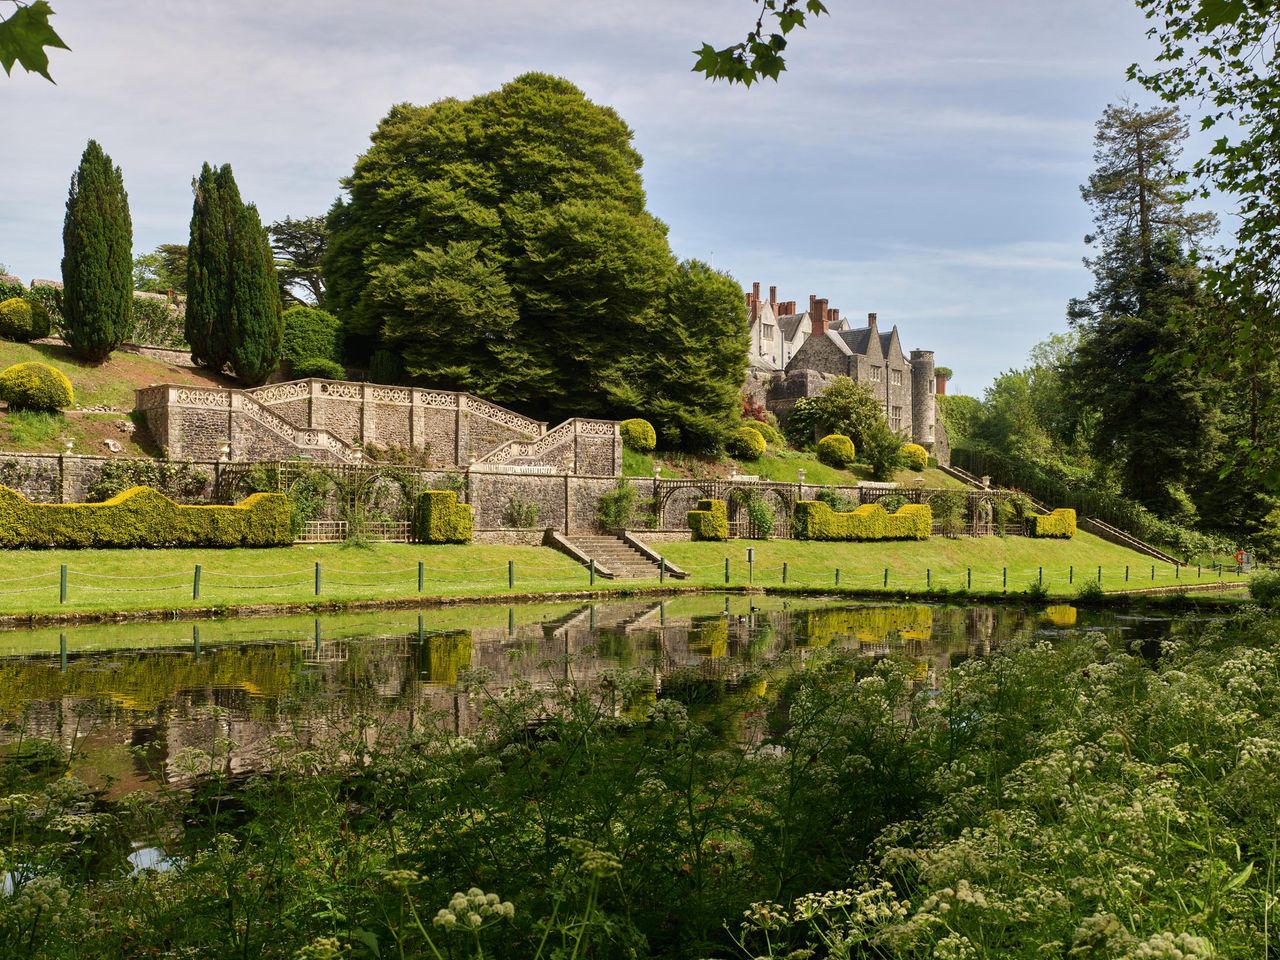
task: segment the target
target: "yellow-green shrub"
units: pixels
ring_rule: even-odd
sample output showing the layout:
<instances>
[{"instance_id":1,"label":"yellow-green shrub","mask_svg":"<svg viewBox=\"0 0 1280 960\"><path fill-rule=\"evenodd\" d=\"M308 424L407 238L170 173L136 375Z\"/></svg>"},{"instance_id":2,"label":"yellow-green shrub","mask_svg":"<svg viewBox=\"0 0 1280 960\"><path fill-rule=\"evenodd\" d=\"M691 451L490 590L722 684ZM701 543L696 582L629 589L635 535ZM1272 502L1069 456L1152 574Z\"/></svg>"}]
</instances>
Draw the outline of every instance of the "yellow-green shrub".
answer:
<instances>
[{"instance_id":1,"label":"yellow-green shrub","mask_svg":"<svg viewBox=\"0 0 1280 960\"><path fill-rule=\"evenodd\" d=\"M837 513L824 501L801 501L796 504L794 518L796 539L844 541L903 540L928 540L932 526L932 511L928 505L905 505L893 514L889 514L878 504L862 505L851 512Z\"/></svg>"},{"instance_id":2,"label":"yellow-green shrub","mask_svg":"<svg viewBox=\"0 0 1280 960\"><path fill-rule=\"evenodd\" d=\"M817 445L817 459L822 463L835 468L849 468L855 461L855 448L853 442L848 436L841 434L831 434L822 438Z\"/></svg>"},{"instance_id":3,"label":"yellow-green shrub","mask_svg":"<svg viewBox=\"0 0 1280 960\"><path fill-rule=\"evenodd\" d=\"M459 503L455 491L434 491L423 492L418 499L415 527L415 539L421 543L452 543L463 544L471 541L473 533L473 509L471 505Z\"/></svg>"},{"instance_id":4,"label":"yellow-green shrub","mask_svg":"<svg viewBox=\"0 0 1280 960\"><path fill-rule=\"evenodd\" d=\"M765 440L767 444L779 447L785 447L786 441L781 432L774 426L770 423L756 420L752 420L744 424L758 431Z\"/></svg>"},{"instance_id":5,"label":"yellow-green shrub","mask_svg":"<svg viewBox=\"0 0 1280 960\"><path fill-rule=\"evenodd\" d=\"M1077 524L1076 510L1069 508L1058 508L1048 514L1042 515L1037 514L1031 516L1031 535L1036 538L1052 538L1069 539L1075 536Z\"/></svg>"},{"instance_id":6,"label":"yellow-green shrub","mask_svg":"<svg viewBox=\"0 0 1280 960\"><path fill-rule=\"evenodd\" d=\"M255 493L238 505L179 505L152 487L133 487L102 503L34 504L16 491L0 486L0 546L7 548L172 547L261 547L291 544L290 507L284 494Z\"/></svg>"},{"instance_id":7,"label":"yellow-green shrub","mask_svg":"<svg viewBox=\"0 0 1280 960\"><path fill-rule=\"evenodd\" d=\"M18 342L26 342L47 337L50 332L50 318L48 312L40 302L20 297L14 297L0 302L0 338Z\"/></svg>"},{"instance_id":8,"label":"yellow-green shrub","mask_svg":"<svg viewBox=\"0 0 1280 960\"><path fill-rule=\"evenodd\" d=\"M928 451L922 446L915 443L907 443L902 447L900 452L907 467L915 471L923 471L928 465Z\"/></svg>"},{"instance_id":9,"label":"yellow-green shrub","mask_svg":"<svg viewBox=\"0 0 1280 960\"><path fill-rule=\"evenodd\" d=\"M766 442L761 432L751 426L741 426L730 437L726 446L730 455L737 459L751 461L757 460L766 452Z\"/></svg>"},{"instance_id":10,"label":"yellow-green shrub","mask_svg":"<svg viewBox=\"0 0 1280 960\"><path fill-rule=\"evenodd\" d=\"M723 541L728 539L729 533L728 511L725 501L716 499L703 499L698 502L697 509L688 512L687 517L693 541Z\"/></svg>"},{"instance_id":11,"label":"yellow-green shrub","mask_svg":"<svg viewBox=\"0 0 1280 960\"><path fill-rule=\"evenodd\" d=\"M10 366L0 373L0 400L6 401L11 409L53 411L69 407L74 403L74 392L71 382L64 374L47 364L36 362L25 362Z\"/></svg>"},{"instance_id":12,"label":"yellow-green shrub","mask_svg":"<svg viewBox=\"0 0 1280 960\"><path fill-rule=\"evenodd\" d=\"M649 421L639 418L631 418L621 422L619 427L621 438L625 447L634 451L642 453L650 453L656 448L657 438L655 429Z\"/></svg>"}]
</instances>

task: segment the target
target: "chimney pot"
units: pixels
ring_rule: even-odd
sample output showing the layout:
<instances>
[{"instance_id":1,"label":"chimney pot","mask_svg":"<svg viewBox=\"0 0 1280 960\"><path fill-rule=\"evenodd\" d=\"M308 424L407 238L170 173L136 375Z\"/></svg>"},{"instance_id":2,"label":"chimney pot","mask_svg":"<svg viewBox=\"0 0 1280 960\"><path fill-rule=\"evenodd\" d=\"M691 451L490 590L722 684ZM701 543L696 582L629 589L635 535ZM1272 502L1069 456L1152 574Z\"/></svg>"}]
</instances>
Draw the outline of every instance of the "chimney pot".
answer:
<instances>
[{"instance_id":1,"label":"chimney pot","mask_svg":"<svg viewBox=\"0 0 1280 960\"><path fill-rule=\"evenodd\" d=\"M752 289L752 297L754 301L759 301L760 297L760 284L757 280L757 282L753 282Z\"/></svg>"},{"instance_id":2,"label":"chimney pot","mask_svg":"<svg viewBox=\"0 0 1280 960\"><path fill-rule=\"evenodd\" d=\"M771 285L769 289L769 301L772 305L777 303L777 289L776 285Z\"/></svg>"},{"instance_id":3,"label":"chimney pot","mask_svg":"<svg viewBox=\"0 0 1280 960\"><path fill-rule=\"evenodd\" d=\"M938 395L946 395L946 378L941 375L936 375L935 382L935 393Z\"/></svg>"},{"instance_id":4,"label":"chimney pot","mask_svg":"<svg viewBox=\"0 0 1280 960\"><path fill-rule=\"evenodd\" d=\"M827 306L828 300L823 298L821 299L816 299L812 313L812 326L813 336L817 337L824 335L827 329L828 310Z\"/></svg>"},{"instance_id":5,"label":"chimney pot","mask_svg":"<svg viewBox=\"0 0 1280 960\"><path fill-rule=\"evenodd\" d=\"M875 327L877 323L877 314L874 312L870 312L868 315L868 327Z\"/></svg>"},{"instance_id":6,"label":"chimney pot","mask_svg":"<svg viewBox=\"0 0 1280 960\"><path fill-rule=\"evenodd\" d=\"M834 328L838 326L840 312L838 308L830 310L828 318L830 325Z\"/></svg>"}]
</instances>

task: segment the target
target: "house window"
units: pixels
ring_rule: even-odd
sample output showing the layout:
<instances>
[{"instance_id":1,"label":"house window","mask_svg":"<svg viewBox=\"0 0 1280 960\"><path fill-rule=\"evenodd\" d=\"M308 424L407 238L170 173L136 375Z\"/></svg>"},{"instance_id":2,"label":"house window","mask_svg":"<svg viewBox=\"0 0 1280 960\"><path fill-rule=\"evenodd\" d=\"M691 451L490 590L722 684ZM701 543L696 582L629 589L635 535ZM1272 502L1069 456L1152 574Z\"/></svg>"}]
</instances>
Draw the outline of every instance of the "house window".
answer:
<instances>
[{"instance_id":1,"label":"house window","mask_svg":"<svg viewBox=\"0 0 1280 960\"><path fill-rule=\"evenodd\" d=\"M870 370L870 379L874 382L880 382L882 378L881 374L882 372L879 367L873 366Z\"/></svg>"},{"instance_id":2,"label":"house window","mask_svg":"<svg viewBox=\"0 0 1280 960\"><path fill-rule=\"evenodd\" d=\"M903 383L903 371L895 369L891 371L891 385L896 386L901 386Z\"/></svg>"},{"instance_id":3,"label":"house window","mask_svg":"<svg viewBox=\"0 0 1280 960\"><path fill-rule=\"evenodd\" d=\"M892 406L890 412L890 425L893 430L900 431L903 426L903 408L900 406Z\"/></svg>"},{"instance_id":4,"label":"house window","mask_svg":"<svg viewBox=\"0 0 1280 960\"><path fill-rule=\"evenodd\" d=\"M772 342L774 338L774 333L775 327L772 325L764 324L761 328L761 339L767 341Z\"/></svg>"}]
</instances>

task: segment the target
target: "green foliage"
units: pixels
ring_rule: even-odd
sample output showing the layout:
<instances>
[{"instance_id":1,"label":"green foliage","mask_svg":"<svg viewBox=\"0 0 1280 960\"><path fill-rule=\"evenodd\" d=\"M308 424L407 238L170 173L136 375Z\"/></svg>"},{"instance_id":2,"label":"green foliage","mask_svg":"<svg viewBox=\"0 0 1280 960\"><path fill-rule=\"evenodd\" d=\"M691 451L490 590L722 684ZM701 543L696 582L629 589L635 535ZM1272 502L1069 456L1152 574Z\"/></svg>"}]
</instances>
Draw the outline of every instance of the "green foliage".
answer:
<instances>
[{"instance_id":1,"label":"green foliage","mask_svg":"<svg viewBox=\"0 0 1280 960\"><path fill-rule=\"evenodd\" d=\"M254 204L243 204L229 164L216 170L206 163L193 186L195 195L190 233L185 331L195 362L216 372L228 365L242 381L253 386L262 382L278 368L283 330L280 300L272 252Z\"/></svg>"},{"instance_id":2,"label":"green foliage","mask_svg":"<svg viewBox=\"0 0 1280 960\"><path fill-rule=\"evenodd\" d=\"M29 292L25 283L18 278L9 276L0 271L0 302L13 298L25 298Z\"/></svg>"},{"instance_id":3,"label":"green foliage","mask_svg":"<svg viewBox=\"0 0 1280 960\"><path fill-rule=\"evenodd\" d=\"M744 425L757 430L769 445L777 447L786 447L786 440L781 431L773 424L767 421L753 420L744 421Z\"/></svg>"},{"instance_id":4,"label":"green foliage","mask_svg":"<svg viewBox=\"0 0 1280 960\"><path fill-rule=\"evenodd\" d=\"M840 469L846 469L853 465L855 458L855 450L853 442L848 436L840 434L832 434L822 438L817 445L817 457L820 462L832 467Z\"/></svg>"},{"instance_id":5,"label":"green foliage","mask_svg":"<svg viewBox=\"0 0 1280 960\"><path fill-rule=\"evenodd\" d=\"M808 540L853 541L890 540L926 540L931 534L933 513L928 505L905 505L892 515L878 504L863 505L848 513L835 513L827 503L820 501L800 501L796 505L793 523L796 539Z\"/></svg>"},{"instance_id":6,"label":"green foliage","mask_svg":"<svg viewBox=\"0 0 1280 960\"><path fill-rule=\"evenodd\" d=\"M517 497L511 497L504 508L502 518L502 526L524 529L530 529L536 527L539 519L540 511L539 505L535 502Z\"/></svg>"},{"instance_id":7,"label":"green foliage","mask_svg":"<svg viewBox=\"0 0 1280 960\"><path fill-rule=\"evenodd\" d=\"M288 499L278 494L254 494L237 506L180 506L157 491L144 487L133 487L102 503L68 504L34 504L10 488L0 487L0 544L7 548L196 547L258 547L286 545L291 542Z\"/></svg>"},{"instance_id":8,"label":"green foliage","mask_svg":"<svg viewBox=\"0 0 1280 960\"><path fill-rule=\"evenodd\" d=\"M904 464L902 455L903 443L901 436L891 430L882 418L873 423L868 431L861 449L863 460L870 466L873 479L879 481L891 481Z\"/></svg>"},{"instance_id":9,"label":"green foliage","mask_svg":"<svg viewBox=\"0 0 1280 960\"><path fill-rule=\"evenodd\" d=\"M814 444L815 438L821 427L818 417L818 406L815 398L803 397L798 399L782 424L782 432L791 445L798 449L808 449Z\"/></svg>"},{"instance_id":10,"label":"green foliage","mask_svg":"<svg viewBox=\"0 0 1280 960\"><path fill-rule=\"evenodd\" d=\"M269 231L279 284L282 303L316 306L324 306L323 262L328 243L328 230L325 218L317 216L298 219L287 217L270 225Z\"/></svg>"},{"instance_id":11,"label":"green foliage","mask_svg":"<svg viewBox=\"0 0 1280 960\"><path fill-rule=\"evenodd\" d=\"M767 539L771 536L775 520L775 511L764 498L757 491L749 491L746 498L745 507L748 516L750 536L754 539Z\"/></svg>"},{"instance_id":12,"label":"green foliage","mask_svg":"<svg viewBox=\"0 0 1280 960\"><path fill-rule=\"evenodd\" d=\"M858 506L857 501L843 495L837 489L830 487L824 487L816 494L815 499L828 505L835 513L850 512ZM903 504L899 504L894 507L895 510ZM881 498L882 505L885 498Z\"/></svg>"},{"instance_id":13,"label":"green foliage","mask_svg":"<svg viewBox=\"0 0 1280 960\"><path fill-rule=\"evenodd\" d=\"M766 442L760 431L751 426L741 426L731 435L727 445L727 451L730 456L740 460L751 461L758 460L766 451Z\"/></svg>"},{"instance_id":14,"label":"green foliage","mask_svg":"<svg viewBox=\"0 0 1280 960\"><path fill-rule=\"evenodd\" d=\"M70 380L61 372L46 364L37 362L27 362L13 365L0 372L0 398L13 410L53 411L71 407L74 402L74 392Z\"/></svg>"},{"instance_id":15,"label":"green foliage","mask_svg":"<svg viewBox=\"0 0 1280 960\"><path fill-rule=\"evenodd\" d=\"M9 17L0 21L0 64L9 76L15 63L28 72L37 73L53 82L48 70L47 49L69 49L49 24L49 18L54 12L47 0L34 0L30 3L19 3Z\"/></svg>"},{"instance_id":16,"label":"green foliage","mask_svg":"<svg viewBox=\"0 0 1280 960\"><path fill-rule=\"evenodd\" d=\"M338 380L346 380L346 370L341 364L327 358L312 357L299 360L291 369L291 375L298 379L311 378Z\"/></svg>"},{"instance_id":17,"label":"green foliage","mask_svg":"<svg viewBox=\"0 0 1280 960\"><path fill-rule=\"evenodd\" d=\"M1032 537L1041 538L1071 539L1076 534L1076 511L1069 508L1058 508L1047 514L1033 514L1030 519L1031 523L1030 533Z\"/></svg>"},{"instance_id":18,"label":"green foliage","mask_svg":"<svg viewBox=\"0 0 1280 960\"><path fill-rule=\"evenodd\" d=\"M403 362L399 355L389 350L381 349L373 352L369 361L369 377L371 382L385 384L399 384L404 372Z\"/></svg>"},{"instance_id":19,"label":"green foliage","mask_svg":"<svg viewBox=\"0 0 1280 960\"><path fill-rule=\"evenodd\" d=\"M907 498L903 494L890 493L879 498L876 502L888 513L893 514L902 507L908 504Z\"/></svg>"},{"instance_id":20,"label":"green foliage","mask_svg":"<svg viewBox=\"0 0 1280 960\"><path fill-rule=\"evenodd\" d=\"M63 431L67 425L66 418L59 412L53 412L34 410L10 409L6 418L10 442L13 448L18 450L42 447L47 448Z\"/></svg>"},{"instance_id":21,"label":"green foliage","mask_svg":"<svg viewBox=\"0 0 1280 960\"><path fill-rule=\"evenodd\" d=\"M17 342L26 342L47 337L50 331L50 320L47 312L41 303L23 298L16 297L0 301L0 338Z\"/></svg>"},{"instance_id":22,"label":"green foliage","mask_svg":"<svg viewBox=\"0 0 1280 960\"><path fill-rule=\"evenodd\" d=\"M451 490L430 490L422 493L418 499L414 527L416 541L420 543L441 544L446 543L463 544L471 542L473 531L473 509L471 505L458 502L457 493Z\"/></svg>"},{"instance_id":23,"label":"green foliage","mask_svg":"<svg viewBox=\"0 0 1280 960\"><path fill-rule=\"evenodd\" d=\"M135 293L133 299L133 314L134 322L131 341L139 344L173 348L182 348L187 346L184 334L184 307L181 301L153 294Z\"/></svg>"},{"instance_id":24,"label":"green foliage","mask_svg":"<svg viewBox=\"0 0 1280 960\"><path fill-rule=\"evenodd\" d=\"M1280 571L1274 570L1263 570L1254 574L1249 583L1249 593L1251 598L1258 603L1266 607L1275 607L1280 606Z\"/></svg>"},{"instance_id":25,"label":"green foliage","mask_svg":"<svg viewBox=\"0 0 1280 960\"><path fill-rule=\"evenodd\" d=\"M133 262L133 283L135 291L164 295L184 295L186 291L188 254L187 244L160 244L154 251L137 256Z\"/></svg>"},{"instance_id":26,"label":"green foliage","mask_svg":"<svg viewBox=\"0 0 1280 960\"><path fill-rule=\"evenodd\" d=\"M648 213L631 132L613 110L591 103L572 83L542 74L525 74L494 92L463 101L444 100L425 107L399 104L382 120L329 217L330 240L325 260L326 304L344 321L349 359L357 363L382 346L403 355L407 375L505 403L517 403L544 419L642 412L663 437L687 448L710 453L719 447L739 405L738 392L745 373L747 325L740 291L731 279L695 261L677 265L667 243L665 226Z\"/></svg>"},{"instance_id":27,"label":"green foliage","mask_svg":"<svg viewBox=\"0 0 1280 960\"><path fill-rule=\"evenodd\" d=\"M1028 582L1022 593L1028 600L1034 603L1043 603L1049 599L1049 590L1047 586L1037 578Z\"/></svg>"},{"instance_id":28,"label":"green foliage","mask_svg":"<svg viewBox=\"0 0 1280 960\"><path fill-rule=\"evenodd\" d=\"M63 230L62 289L61 301L63 338L76 356L93 363L102 361L131 336L133 328L132 223L121 171L96 142L90 139L70 184Z\"/></svg>"},{"instance_id":29,"label":"green foliage","mask_svg":"<svg viewBox=\"0 0 1280 960\"><path fill-rule=\"evenodd\" d=\"M955 492L934 494L929 501L933 516L938 522L944 535L951 538L960 537L964 532L968 498L965 493Z\"/></svg>"},{"instance_id":30,"label":"green foliage","mask_svg":"<svg viewBox=\"0 0 1280 960\"><path fill-rule=\"evenodd\" d=\"M341 327L337 318L323 310L307 306L293 306L282 314L283 330L281 349L282 359L292 372L298 364L317 358L337 362L342 360L341 341Z\"/></svg>"},{"instance_id":31,"label":"green foliage","mask_svg":"<svg viewBox=\"0 0 1280 960\"><path fill-rule=\"evenodd\" d=\"M907 468L918 472L924 470L928 465L928 451L922 446L915 443L906 443L901 449L902 458Z\"/></svg>"},{"instance_id":32,"label":"green foliage","mask_svg":"<svg viewBox=\"0 0 1280 960\"><path fill-rule=\"evenodd\" d=\"M86 490L86 500L92 502L104 502L133 487L150 487L177 501L183 501L206 497L209 492L212 478L209 473L187 461L155 460L107 460L102 463L97 480Z\"/></svg>"},{"instance_id":33,"label":"green foliage","mask_svg":"<svg viewBox=\"0 0 1280 960\"><path fill-rule=\"evenodd\" d=\"M828 13L822 0L762 0L761 11L754 27L741 42L719 49L705 42L698 51L693 70L712 80L725 79L731 84L740 83L746 86L763 79L777 79L787 66L783 53L787 46L787 36L793 29L806 27L808 19Z\"/></svg>"},{"instance_id":34,"label":"green foliage","mask_svg":"<svg viewBox=\"0 0 1280 960\"><path fill-rule=\"evenodd\" d=\"M851 439L857 449L863 450L877 424L885 424L882 402L876 398L866 384L842 376L836 378L821 394L797 404L797 410L792 413L793 419L799 411L803 426L815 427L825 433L843 434Z\"/></svg>"},{"instance_id":35,"label":"green foliage","mask_svg":"<svg viewBox=\"0 0 1280 960\"><path fill-rule=\"evenodd\" d=\"M729 526L727 505L724 501L716 499L701 499L697 505L697 509L688 512L687 521L692 534L692 539L696 541L726 541L729 535Z\"/></svg>"},{"instance_id":36,"label":"green foliage","mask_svg":"<svg viewBox=\"0 0 1280 960\"><path fill-rule=\"evenodd\" d=\"M637 494L633 486L624 478L620 478L613 489L601 496L596 505L597 521L602 529L608 531L624 530L630 523L635 506Z\"/></svg>"},{"instance_id":37,"label":"green foliage","mask_svg":"<svg viewBox=\"0 0 1280 960\"><path fill-rule=\"evenodd\" d=\"M639 418L631 418L621 422L619 426L622 441L625 448L642 453L651 453L656 448L657 440L657 435L653 425L646 420Z\"/></svg>"},{"instance_id":38,"label":"green foliage","mask_svg":"<svg viewBox=\"0 0 1280 960\"><path fill-rule=\"evenodd\" d=\"M64 318L60 302L61 296L59 288L55 285L48 283L38 283L33 285L22 295L33 304L37 303L42 306L49 316L51 328L61 332L64 325Z\"/></svg>"},{"instance_id":39,"label":"green foliage","mask_svg":"<svg viewBox=\"0 0 1280 960\"><path fill-rule=\"evenodd\" d=\"M935 395L935 403L938 414L944 425L953 448L972 438L975 423L982 414L982 401L975 397L960 395L947 395Z\"/></svg>"},{"instance_id":40,"label":"green foliage","mask_svg":"<svg viewBox=\"0 0 1280 960\"><path fill-rule=\"evenodd\" d=\"M290 508L290 526L291 536L295 541L302 534L305 524L319 516L335 487L333 477L323 469L305 471L291 483L287 492Z\"/></svg>"}]
</instances>

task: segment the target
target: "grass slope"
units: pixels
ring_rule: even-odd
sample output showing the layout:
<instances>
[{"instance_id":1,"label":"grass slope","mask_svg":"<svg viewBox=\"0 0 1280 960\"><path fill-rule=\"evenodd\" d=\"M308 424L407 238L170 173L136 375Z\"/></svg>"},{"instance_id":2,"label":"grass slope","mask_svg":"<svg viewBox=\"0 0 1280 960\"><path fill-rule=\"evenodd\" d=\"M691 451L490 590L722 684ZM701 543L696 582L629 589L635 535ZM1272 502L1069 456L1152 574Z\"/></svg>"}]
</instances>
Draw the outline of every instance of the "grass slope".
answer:
<instances>
[{"instance_id":1,"label":"grass slope","mask_svg":"<svg viewBox=\"0 0 1280 960\"><path fill-rule=\"evenodd\" d=\"M239 605L276 605L368 601L408 601L417 598L483 597L588 590L588 571L549 548L487 545L451 546L380 544L367 548L322 545L256 550L11 551L0 553L0 615L201 611ZM730 585L781 586L785 562L788 586L834 588L837 567L842 589L865 591L884 590L884 570L889 569L889 592L968 589L968 569L973 569L972 591L1001 591L1006 567L1009 592L1019 592L1043 573L1045 585L1054 596L1071 596L1103 567L1102 587L1109 591L1198 582L1194 567L1177 578L1173 567L1152 564L1147 558L1083 533L1071 541L987 538L898 543L820 543L789 541L660 544L663 554L692 575L680 586L724 586L724 560L730 558ZM659 588L658 580L597 581L594 588L605 593ZM68 600L59 603L59 564L68 566ZM202 564L200 599L192 599L195 564ZM417 563L425 566L424 593L417 590ZM507 561L515 565L515 590L508 588ZM321 591L315 595L315 563L321 563ZM754 551L754 570L747 570L747 549ZM1218 579L1211 571L1203 571L1200 583Z\"/></svg>"},{"instance_id":2,"label":"grass slope","mask_svg":"<svg viewBox=\"0 0 1280 960\"><path fill-rule=\"evenodd\" d=\"M188 385L227 385L227 381L208 372L170 364L133 354L117 352L101 365L83 364L74 358L66 346L56 343L25 344L0 341L0 370L21 362L42 362L62 371L72 381L77 408L56 415L6 414L0 418L0 449L22 452L63 452L67 438L73 441L75 453L112 455L102 441L108 437L119 441L125 449L119 456L147 456L156 452L141 446L115 425L134 408L134 393L136 389L159 383L174 383ZM82 408L109 407L119 412L91 413Z\"/></svg>"}]
</instances>

